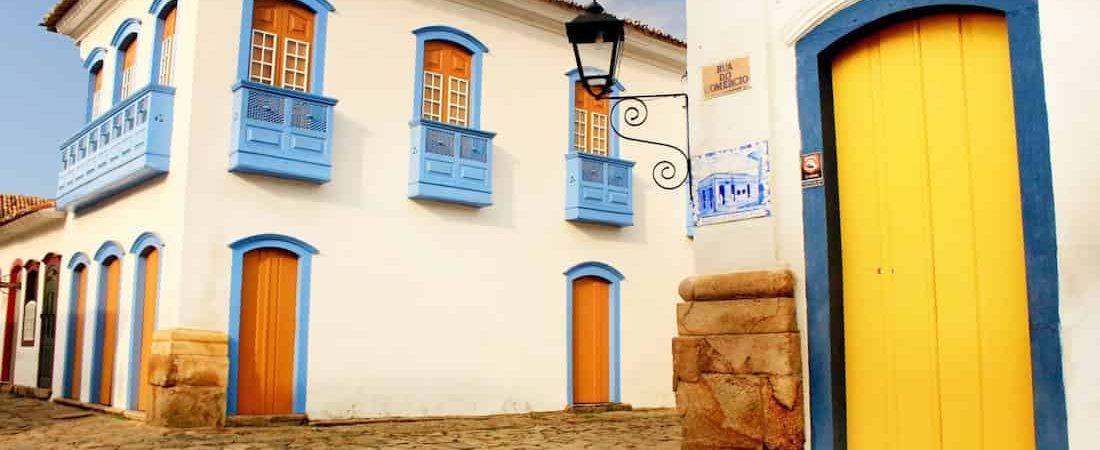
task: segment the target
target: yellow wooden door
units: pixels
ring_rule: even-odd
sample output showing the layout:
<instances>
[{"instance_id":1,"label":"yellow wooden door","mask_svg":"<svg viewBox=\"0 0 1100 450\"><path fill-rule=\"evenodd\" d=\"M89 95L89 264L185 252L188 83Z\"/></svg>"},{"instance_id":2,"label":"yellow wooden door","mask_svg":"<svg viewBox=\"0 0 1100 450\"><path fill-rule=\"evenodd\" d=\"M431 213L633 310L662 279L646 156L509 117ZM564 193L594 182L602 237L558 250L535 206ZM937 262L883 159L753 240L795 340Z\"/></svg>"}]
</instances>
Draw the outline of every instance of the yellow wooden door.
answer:
<instances>
[{"instance_id":1,"label":"yellow wooden door","mask_svg":"<svg viewBox=\"0 0 1100 450\"><path fill-rule=\"evenodd\" d=\"M609 403L609 282L595 277L581 277L573 282L573 396L573 403L578 404Z\"/></svg>"},{"instance_id":2,"label":"yellow wooden door","mask_svg":"<svg viewBox=\"0 0 1100 450\"><path fill-rule=\"evenodd\" d=\"M87 288L87 275L88 271L86 266L81 265L76 270L74 276L78 277L77 286L77 292L71 295L76 295L75 320L75 326L73 332L73 352L71 356L70 391L67 398L79 400L81 391L83 350L84 328L86 298Z\"/></svg>"},{"instance_id":3,"label":"yellow wooden door","mask_svg":"<svg viewBox=\"0 0 1100 450\"><path fill-rule=\"evenodd\" d=\"M295 254L279 249L258 249L245 254L243 264L237 389L238 393L238 415L252 415L289 414L293 412L294 373L298 260Z\"/></svg>"},{"instance_id":4,"label":"yellow wooden door","mask_svg":"<svg viewBox=\"0 0 1100 450\"><path fill-rule=\"evenodd\" d=\"M835 58L832 69L834 94L843 269L848 438L851 450L880 449L1034 449L1033 409L1024 254L1012 82L1005 17L981 13L935 15L894 25L854 43Z\"/></svg>"},{"instance_id":5,"label":"yellow wooden door","mask_svg":"<svg viewBox=\"0 0 1100 450\"><path fill-rule=\"evenodd\" d=\"M116 258L112 258L104 264L103 269L106 273L107 280L106 287L106 297L104 307L104 328L102 332L100 367L99 404L112 405L112 392L118 330L118 318L120 275L121 262Z\"/></svg>"},{"instance_id":6,"label":"yellow wooden door","mask_svg":"<svg viewBox=\"0 0 1100 450\"><path fill-rule=\"evenodd\" d=\"M149 248L145 254L143 281L144 282L142 298L144 303L142 311L141 334L140 368L138 393L137 410L145 411L152 394L152 386L148 381L148 365L153 335L155 329L158 294L159 270L159 251L155 248Z\"/></svg>"}]
</instances>

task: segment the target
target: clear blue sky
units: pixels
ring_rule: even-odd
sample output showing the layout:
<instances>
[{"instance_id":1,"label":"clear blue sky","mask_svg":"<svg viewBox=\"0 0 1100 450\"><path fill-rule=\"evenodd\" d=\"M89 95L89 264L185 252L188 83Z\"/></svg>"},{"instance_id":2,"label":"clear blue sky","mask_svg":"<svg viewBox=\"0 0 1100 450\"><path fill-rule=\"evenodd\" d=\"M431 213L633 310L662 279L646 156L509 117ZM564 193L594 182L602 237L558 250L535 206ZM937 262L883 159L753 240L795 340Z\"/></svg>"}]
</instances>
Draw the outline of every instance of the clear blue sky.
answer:
<instances>
[{"instance_id":1,"label":"clear blue sky","mask_svg":"<svg viewBox=\"0 0 1100 450\"><path fill-rule=\"evenodd\" d=\"M69 37L47 32L37 25L55 0L4 0L0 10L0 42L5 42L5 60L22 62L17 66L0 70L0 107L0 136L5 136L0 145L0 193L18 193L54 197L56 189L57 173L60 167L59 144L78 131L84 120L87 79L82 73L78 49Z\"/></svg>"},{"instance_id":2,"label":"clear blue sky","mask_svg":"<svg viewBox=\"0 0 1100 450\"><path fill-rule=\"evenodd\" d=\"M0 193L15 193L54 197L56 188L57 173L60 167L59 144L77 132L84 123L87 79L82 70L79 52L72 40L65 36L47 32L36 24L57 0L0 0L0 42L6 42L5 58L9 61L23 61L21 65L13 70L0 70L0 129L0 136L4 137L0 144ZM610 12L620 16L639 19L681 37L685 35L684 0L600 0Z\"/></svg>"}]
</instances>

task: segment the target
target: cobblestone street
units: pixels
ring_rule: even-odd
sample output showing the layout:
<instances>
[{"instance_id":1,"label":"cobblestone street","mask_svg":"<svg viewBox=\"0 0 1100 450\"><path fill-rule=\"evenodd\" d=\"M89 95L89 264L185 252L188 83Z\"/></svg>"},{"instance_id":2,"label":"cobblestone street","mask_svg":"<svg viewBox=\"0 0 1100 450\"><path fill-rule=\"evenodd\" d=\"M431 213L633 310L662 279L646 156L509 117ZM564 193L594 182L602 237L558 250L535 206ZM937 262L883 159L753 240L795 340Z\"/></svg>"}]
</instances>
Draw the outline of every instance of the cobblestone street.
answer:
<instances>
[{"instance_id":1,"label":"cobblestone street","mask_svg":"<svg viewBox=\"0 0 1100 450\"><path fill-rule=\"evenodd\" d=\"M661 410L577 415L560 413L404 422L390 422L334 427L299 426L264 428L228 428L221 430L184 431L149 427L138 422L37 400L21 398L3 394L0 398L0 449L111 449L130 450L153 449L228 449L237 450L260 449L573 449L679 449L680 421L673 410Z\"/></svg>"}]
</instances>

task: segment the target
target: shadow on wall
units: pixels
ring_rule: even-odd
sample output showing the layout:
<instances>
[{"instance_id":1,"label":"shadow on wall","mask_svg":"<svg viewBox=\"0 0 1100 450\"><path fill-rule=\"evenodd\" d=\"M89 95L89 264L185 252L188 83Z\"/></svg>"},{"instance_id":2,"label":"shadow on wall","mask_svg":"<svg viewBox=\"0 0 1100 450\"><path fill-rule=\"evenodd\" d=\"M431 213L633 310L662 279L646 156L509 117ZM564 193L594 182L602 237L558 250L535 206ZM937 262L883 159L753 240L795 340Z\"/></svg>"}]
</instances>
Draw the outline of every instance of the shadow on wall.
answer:
<instances>
[{"instance_id":1,"label":"shadow on wall","mask_svg":"<svg viewBox=\"0 0 1100 450\"><path fill-rule=\"evenodd\" d=\"M517 167L516 160L506 146L499 145L494 142L492 149L492 205L482 208L473 207L445 202L426 200L408 200L417 206L417 210L430 213L450 222L461 222L469 224L505 228L515 228L514 219L517 184L515 174Z\"/></svg>"},{"instance_id":2,"label":"shadow on wall","mask_svg":"<svg viewBox=\"0 0 1100 450\"><path fill-rule=\"evenodd\" d=\"M364 183L366 170L373 168L381 169L385 164L374 164L365 160L369 149L368 140L372 135L356 121L343 114L337 107L333 127L336 132L332 144L332 180L325 184L317 184L310 182L291 180L264 175L239 173L230 175L235 176L252 186L271 195L296 201L319 202L365 209L364 194L368 190Z\"/></svg>"}]
</instances>

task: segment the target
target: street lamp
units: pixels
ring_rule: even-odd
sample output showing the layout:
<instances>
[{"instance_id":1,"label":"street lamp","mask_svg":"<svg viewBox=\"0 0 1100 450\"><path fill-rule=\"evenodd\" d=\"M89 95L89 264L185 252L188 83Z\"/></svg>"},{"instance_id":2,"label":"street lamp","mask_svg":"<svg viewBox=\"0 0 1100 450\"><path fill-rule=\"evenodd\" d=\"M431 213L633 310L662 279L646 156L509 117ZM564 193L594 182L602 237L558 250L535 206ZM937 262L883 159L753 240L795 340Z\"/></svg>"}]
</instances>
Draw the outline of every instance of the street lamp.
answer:
<instances>
[{"instance_id":1,"label":"street lamp","mask_svg":"<svg viewBox=\"0 0 1100 450\"><path fill-rule=\"evenodd\" d=\"M661 160L654 165L651 175L656 185L667 190L675 190L687 183L690 197L693 202L690 142L690 117L689 98L686 93L645 94L631 95L610 95L617 82L616 78L625 42L625 22L608 12L595 0L579 16L565 24L566 34L572 46L581 83L588 93L597 99L614 101L610 111L612 118L623 103L627 104L622 122L631 127L641 127L648 120L648 109L647 100L672 98L683 98L687 145L682 148L670 144L622 135L615 120L610 121L610 128L621 138L630 141L663 147L678 152L684 159L686 168L685 175L680 175L677 165L668 160Z\"/></svg>"},{"instance_id":2,"label":"street lamp","mask_svg":"<svg viewBox=\"0 0 1100 450\"><path fill-rule=\"evenodd\" d=\"M611 14L606 13L603 7L597 1L593 1L589 6L585 8L585 12L566 24L567 37L572 45L581 83L594 98L605 99L611 92L620 62L625 32L625 22Z\"/></svg>"}]
</instances>

